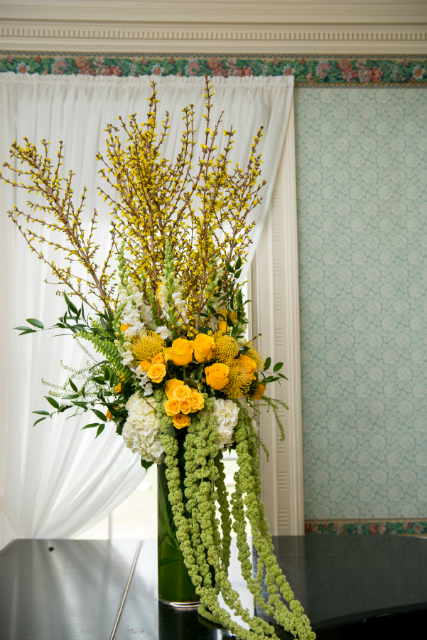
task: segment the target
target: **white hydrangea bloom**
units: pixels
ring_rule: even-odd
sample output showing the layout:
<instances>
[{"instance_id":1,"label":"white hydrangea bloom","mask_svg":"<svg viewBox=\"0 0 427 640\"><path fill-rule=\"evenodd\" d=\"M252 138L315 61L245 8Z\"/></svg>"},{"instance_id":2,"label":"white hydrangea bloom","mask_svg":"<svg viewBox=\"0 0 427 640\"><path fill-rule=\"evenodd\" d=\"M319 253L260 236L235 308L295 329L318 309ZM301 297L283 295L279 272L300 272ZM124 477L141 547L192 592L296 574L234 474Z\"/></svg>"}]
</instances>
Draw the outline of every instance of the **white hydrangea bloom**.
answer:
<instances>
[{"instance_id":1,"label":"white hydrangea bloom","mask_svg":"<svg viewBox=\"0 0 427 640\"><path fill-rule=\"evenodd\" d=\"M219 436L218 441L218 445L221 450L232 445L233 441L233 432L238 420L239 412L239 405L230 399L214 399L214 410L213 412L217 421L217 428Z\"/></svg>"},{"instance_id":2,"label":"white hydrangea bloom","mask_svg":"<svg viewBox=\"0 0 427 640\"><path fill-rule=\"evenodd\" d=\"M148 398L148 403L135 392L129 399L126 405L128 416L122 431L122 435L126 446L134 453L139 454L145 461L159 463L163 460L163 448L160 439L161 431L156 412L152 407L157 407L153 397Z\"/></svg>"}]
</instances>

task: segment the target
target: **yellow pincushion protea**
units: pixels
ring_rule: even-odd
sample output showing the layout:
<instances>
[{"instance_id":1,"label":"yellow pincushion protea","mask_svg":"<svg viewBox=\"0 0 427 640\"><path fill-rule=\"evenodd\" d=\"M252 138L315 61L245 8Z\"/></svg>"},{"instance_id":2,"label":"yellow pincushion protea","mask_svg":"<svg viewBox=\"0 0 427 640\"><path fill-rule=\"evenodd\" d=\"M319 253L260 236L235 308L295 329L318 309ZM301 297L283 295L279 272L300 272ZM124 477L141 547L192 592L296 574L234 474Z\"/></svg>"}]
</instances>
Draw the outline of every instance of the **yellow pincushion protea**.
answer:
<instances>
[{"instance_id":1,"label":"yellow pincushion protea","mask_svg":"<svg viewBox=\"0 0 427 640\"><path fill-rule=\"evenodd\" d=\"M164 340L160 335L149 330L146 330L133 338L132 341L131 350L137 362L147 362L151 363L153 358L162 352L164 345Z\"/></svg>"},{"instance_id":2,"label":"yellow pincushion protea","mask_svg":"<svg viewBox=\"0 0 427 640\"><path fill-rule=\"evenodd\" d=\"M216 361L230 366L232 362L239 354L239 345L235 338L221 332L216 332L214 336L215 343L212 350L212 359Z\"/></svg>"},{"instance_id":3,"label":"yellow pincushion protea","mask_svg":"<svg viewBox=\"0 0 427 640\"><path fill-rule=\"evenodd\" d=\"M253 347L252 343L247 343L246 346L250 347L248 351L247 351L245 355L250 358L256 363L257 367L256 367L258 371L263 371L264 369L264 360L258 350Z\"/></svg>"},{"instance_id":4,"label":"yellow pincushion protea","mask_svg":"<svg viewBox=\"0 0 427 640\"><path fill-rule=\"evenodd\" d=\"M224 391L229 398L238 398L242 395L246 394L254 377L254 373L253 368L249 368L245 359L246 356L240 356L239 358L234 360L231 364L228 376L229 380L228 384L225 388Z\"/></svg>"}]
</instances>

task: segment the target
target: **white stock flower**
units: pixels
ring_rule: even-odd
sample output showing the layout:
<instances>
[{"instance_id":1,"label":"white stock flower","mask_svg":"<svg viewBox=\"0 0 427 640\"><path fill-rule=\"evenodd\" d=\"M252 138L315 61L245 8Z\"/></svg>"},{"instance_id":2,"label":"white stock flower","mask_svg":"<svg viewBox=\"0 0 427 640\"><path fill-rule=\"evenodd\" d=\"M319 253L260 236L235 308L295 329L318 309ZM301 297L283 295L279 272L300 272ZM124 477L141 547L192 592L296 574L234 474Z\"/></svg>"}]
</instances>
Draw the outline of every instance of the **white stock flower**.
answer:
<instances>
[{"instance_id":1,"label":"white stock flower","mask_svg":"<svg viewBox=\"0 0 427 640\"><path fill-rule=\"evenodd\" d=\"M127 288L122 285L119 286L119 297L120 303L125 304L121 316L121 325L127 325L127 329L123 333L126 342L114 341L122 356L122 363L130 369L139 378L143 377L142 371L138 371L133 367L134 359L134 355L131 349L132 343L130 340L135 336L145 330L148 323L153 320L151 309L143 302L143 295L134 281L131 278ZM143 380L139 383L142 388L146 387L146 382ZM144 394L147 395L147 390Z\"/></svg>"},{"instance_id":2,"label":"white stock flower","mask_svg":"<svg viewBox=\"0 0 427 640\"><path fill-rule=\"evenodd\" d=\"M132 452L138 454L146 461L158 463L162 461L163 457L163 449L160 439L161 431L157 416L155 409L156 405L153 397L148 398L148 403L135 392L129 399L126 405L128 415L122 433L125 444Z\"/></svg>"},{"instance_id":3,"label":"white stock flower","mask_svg":"<svg viewBox=\"0 0 427 640\"><path fill-rule=\"evenodd\" d=\"M164 314L167 315L170 307L167 301L167 297L168 293L165 285L163 281L159 282L157 296Z\"/></svg>"},{"instance_id":4,"label":"white stock flower","mask_svg":"<svg viewBox=\"0 0 427 640\"><path fill-rule=\"evenodd\" d=\"M165 326L161 326L157 328L155 333L159 334L164 340L168 339L171 335L171 331Z\"/></svg>"},{"instance_id":5,"label":"white stock flower","mask_svg":"<svg viewBox=\"0 0 427 640\"><path fill-rule=\"evenodd\" d=\"M130 367L130 365L132 365L134 357L132 353L130 352L126 352L123 354L123 358L122 361L123 365Z\"/></svg>"},{"instance_id":6,"label":"white stock flower","mask_svg":"<svg viewBox=\"0 0 427 640\"><path fill-rule=\"evenodd\" d=\"M144 396L148 396L152 394L153 394L153 388L151 382L147 382L149 381L143 383L141 382L140 381L140 386L144 388Z\"/></svg>"},{"instance_id":7,"label":"white stock flower","mask_svg":"<svg viewBox=\"0 0 427 640\"><path fill-rule=\"evenodd\" d=\"M232 445L233 441L233 432L238 420L239 410L239 406L231 399L223 400L225 399L214 399L214 410L213 412L217 421L217 430L219 435L218 442L219 449L223 449Z\"/></svg>"}]
</instances>

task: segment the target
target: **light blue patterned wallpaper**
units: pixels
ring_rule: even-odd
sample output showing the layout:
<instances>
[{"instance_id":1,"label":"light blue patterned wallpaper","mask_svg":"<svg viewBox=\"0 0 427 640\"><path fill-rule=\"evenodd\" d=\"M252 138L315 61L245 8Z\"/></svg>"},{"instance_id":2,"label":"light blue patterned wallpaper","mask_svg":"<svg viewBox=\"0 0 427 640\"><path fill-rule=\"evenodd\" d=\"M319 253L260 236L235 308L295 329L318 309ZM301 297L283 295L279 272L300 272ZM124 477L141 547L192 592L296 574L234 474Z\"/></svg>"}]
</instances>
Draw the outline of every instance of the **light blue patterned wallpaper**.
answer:
<instances>
[{"instance_id":1,"label":"light blue patterned wallpaper","mask_svg":"<svg viewBox=\"0 0 427 640\"><path fill-rule=\"evenodd\" d=\"M427 516L427 125L427 90L397 89L300 89L295 90L300 273L304 452L305 512L306 519L410 518Z\"/></svg>"}]
</instances>

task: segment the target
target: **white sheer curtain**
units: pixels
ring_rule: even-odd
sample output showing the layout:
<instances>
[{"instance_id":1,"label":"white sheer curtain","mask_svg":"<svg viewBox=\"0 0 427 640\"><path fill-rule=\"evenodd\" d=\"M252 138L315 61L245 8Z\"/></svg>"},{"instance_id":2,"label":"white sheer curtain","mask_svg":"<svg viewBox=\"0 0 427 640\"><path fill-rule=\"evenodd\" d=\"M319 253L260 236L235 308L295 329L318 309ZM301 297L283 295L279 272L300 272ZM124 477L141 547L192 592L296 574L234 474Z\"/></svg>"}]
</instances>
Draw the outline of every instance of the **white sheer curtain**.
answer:
<instances>
[{"instance_id":1,"label":"white sheer curtain","mask_svg":"<svg viewBox=\"0 0 427 640\"><path fill-rule=\"evenodd\" d=\"M33 410L45 407L43 397L48 391L40 379L63 383L68 375L59 366L60 359L76 368L87 360L71 337L54 338L48 333L20 337L11 329L31 317L41 319L48 327L64 310L63 299L55 296L55 289L44 284L44 278L52 279L47 269L29 250L16 228L5 217L14 204L25 210L26 194L1 186L0 219L1 302L0 315L0 402L2 407L0 425L0 477L1 547L14 537L68 537L79 534L107 515L134 490L144 475L137 456L133 456L110 427L95 441L93 431L80 431L87 418L46 420L33 428ZM87 186L87 216L96 205L100 214L99 235L102 246L107 238L108 214L95 192L100 181L95 155L105 148L105 125L137 111L140 121L144 120L152 77L129 78L19 75L0 74L1 103L0 143L1 161L7 160L9 144L26 136L38 145L42 138L52 142L51 157L55 155L59 140L63 140L65 153L64 174L71 168L76 173L74 188L76 196ZM264 155L263 176L268 180L263 203L256 212L257 228L254 238L254 250L266 215L283 144L292 100L293 78L215 79L214 118L224 109L223 126L228 129L232 124L237 130L232 160L244 166L255 131L261 124L265 131L262 146ZM160 116L167 108L171 117L171 128L163 152L166 157L173 157L178 149L183 126L181 109L189 103L194 104L197 116L196 129L203 129L203 78L157 78Z\"/></svg>"}]
</instances>

